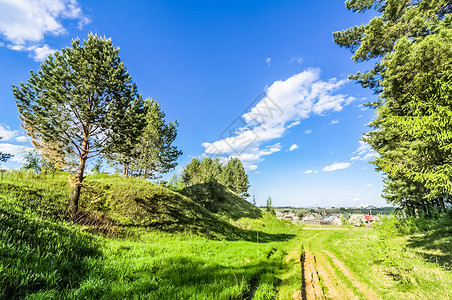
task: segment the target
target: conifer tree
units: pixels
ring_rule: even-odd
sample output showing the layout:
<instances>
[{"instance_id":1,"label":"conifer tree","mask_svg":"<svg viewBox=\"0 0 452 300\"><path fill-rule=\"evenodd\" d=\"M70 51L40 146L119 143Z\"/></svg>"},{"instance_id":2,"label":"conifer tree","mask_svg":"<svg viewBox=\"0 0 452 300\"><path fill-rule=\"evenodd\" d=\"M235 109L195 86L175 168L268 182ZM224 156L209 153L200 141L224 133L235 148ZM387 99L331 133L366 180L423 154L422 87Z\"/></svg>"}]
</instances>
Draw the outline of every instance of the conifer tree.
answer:
<instances>
[{"instance_id":1,"label":"conifer tree","mask_svg":"<svg viewBox=\"0 0 452 300\"><path fill-rule=\"evenodd\" d=\"M377 116L370 125L375 129L363 137L381 156L372 162L385 174L385 187L383 196L390 202L411 212L421 208L428 211L429 207L445 208L452 192L452 145L452 128L447 121L452 116L450 77L452 67L452 33L450 27L452 23L452 1L442 0L433 1L427 0L416 1L396 0L348 0L345 7L356 12L363 12L370 9L376 10L380 15L372 18L368 24L353 27L333 34L335 43L352 50L354 62L373 60L376 64L372 70L349 76L365 87L373 89L379 96L378 100L368 104L377 109Z\"/></svg>"},{"instance_id":2,"label":"conifer tree","mask_svg":"<svg viewBox=\"0 0 452 300\"><path fill-rule=\"evenodd\" d=\"M146 99L144 102L144 122L145 124L134 152L138 155L133 167L134 171L137 176L143 176L146 178L155 178L156 174L161 174L166 173L177 166L176 161L182 153L177 147L172 145L176 138L178 125L177 121L165 123L165 114L161 109L157 102L152 99Z\"/></svg>"},{"instance_id":3,"label":"conifer tree","mask_svg":"<svg viewBox=\"0 0 452 300\"><path fill-rule=\"evenodd\" d=\"M127 141L136 139L133 124L138 122L130 112L138 110L142 107L142 101L137 93L137 89L119 56L119 49L114 47L110 39L102 38L90 34L82 45L78 39L72 41L72 46L56 52L42 63L37 73L31 71L31 75L26 83L20 83L19 87L13 86L13 92L21 119L25 125L31 127L33 132L32 138L57 145L62 148L66 148L68 154L75 154L79 160L73 189L69 202L69 212L74 218L78 211L78 204L87 160L102 153L120 153L127 147L123 146Z\"/></svg>"}]
</instances>

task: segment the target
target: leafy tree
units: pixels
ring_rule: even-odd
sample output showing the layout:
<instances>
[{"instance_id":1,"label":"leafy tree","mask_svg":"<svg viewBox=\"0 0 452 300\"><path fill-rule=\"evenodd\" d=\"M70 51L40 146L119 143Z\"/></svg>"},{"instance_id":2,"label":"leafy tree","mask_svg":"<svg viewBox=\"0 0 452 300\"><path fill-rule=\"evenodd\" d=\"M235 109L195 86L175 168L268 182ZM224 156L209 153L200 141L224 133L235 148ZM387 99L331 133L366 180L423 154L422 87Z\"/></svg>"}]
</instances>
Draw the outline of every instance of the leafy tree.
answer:
<instances>
[{"instance_id":1,"label":"leafy tree","mask_svg":"<svg viewBox=\"0 0 452 300\"><path fill-rule=\"evenodd\" d=\"M12 157L13 157L13 155L6 153L0 151L0 162L5 162ZM0 137L0 140L4 138L5 137Z\"/></svg>"},{"instance_id":2,"label":"leafy tree","mask_svg":"<svg viewBox=\"0 0 452 300\"><path fill-rule=\"evenodd\" d=\"M256 199L254 194L253 197L252 203L255 207L256 205Z\"/></svg>"},{"instance_id":3,"label":"leafy tree","mask_svg":"<svg viewBox=\"0 0 452 300\"><path fill-rule=\"evenodd\" d=\"M236 193L245 197L249 197L248 191L249 187L249 183L248 176L245 171L240 159L236 158L231 158L225 166L224 166L220 182L221 182L229 188Z\"/></svg>"},{"instance_id":4,"label":"leafy tree","mask_svg":"<svg viewBox=\"0 0 452 300\"><path fill-rule=\"evenodd\" d=\"M272 206L272 198L269 196L267 200L266 207L267 212L272 213L274 214L275 212L273 207Z\"/></svg>"},{"instance_id":5,"label":"leafy tree","mask_svg":"<svg viewBox=\"0 0 452 300\"><path fill-rule=\"evenodd\" d=\"M144 127L137 146L134 151L137 153L137 159L133 169L138 176L143 176L147 178L155 178L156 174L161 174L166 173L175 168L177 164L176 161L182 153L177 147L172 145L176 138L178 125L177 121L166 124L165 119L165 114L161 109L157 102L152 99L146 99L144 103L145 113L144 121L146 125Z\"/></svg>"},{"instance_id":6,"label":"leafy tree","mask_svg":"<svg viewBox=\"0 0 452 300\"><path fill-rule=\"evenodd\" d=\"M364 87L368 87L379 93L382 89L381 84L382 74L385 70L382 60L387 54L392 52L397 41L401 38L405 37L411 40L418 38L422 38L436 32L437 27L440 23L451 24L450 12L452 11L452 1L448 0L422 0L418 1L398 0L345 0L346 8L354 12L362 13L368 10L376 10L380 15L372 18L368 24L356 26L351 28L333 33L335 43L350 50L353 54L352 59L356 62L361 62L371 60L377 60L373 69L363 73L359 72L355 75L351 75L350 78L357 81Z\"/></svg>"},{"instance_id":7,"label":"leafy tree","mask_svg":"<svg viewBox=\"0 0 452 300\"><path fill-rule=\"evenodd\" d=\"M96 163L93 167L92 172L95 172L93 173L97 174L101 173L101 170L103 166L103 162L102 158L99 158Z\"/></svg>"},{"instance_id":8,"label":"leafy tree","mask_svg":"<svg viewBox=\"0 0 452 300\"><path fill-rule=\"evenodd\" d=\"M444 120L450 119L452 113L450 109L451 39L450 33L452 1L360 0L346 1L346 8L358 12L375 9L382 15L372 18L368 24L354 27L334 34L335 43L352 50L354 62L370 60L376 61L374 68L367 72L349 76L365 87L371 87L379 96L378 101L367 104L377 109L377 116L370 125L375 130L364 135L364 139L381 155L373 163L386 174L384 196L390 202L405 208L412 213L419 208L428 211L429 207L439 207L444 209L452 191L451 160L451 127Z\"/></svg>"},{"instance_id":9,"label":"leafy tree","mask_svg":"<svg viewBox=\"0 0 452 300\"><path fill-rule=\"evenodd\" d=\"M199 169L200 174L200 178L202 182L220 181L220 179L222 172L222 165L218 157L214 157L216 158L212 159L209 157L205 157L201 162Z\"/></svg>"},{"instance_id":10,"label":"leafy tree","mask_svg":"<svg viewBox=\"0 0 452 300\"><path fill-rule=\"evenodd\" d=\"M34 150L26 151L24 154L24 160L22 168L25 170L31 170L36 173L41 173L42 169L43 159L41 155L37 150L33 149Z\"/></svg>"},{"instance_id":11,"label":"leafy tree","mask_svg":"<svg viewBox=\"0 0 452 300\"><path fill-rule=\"evenodd\" d=\"M173 174L171 178L169 179L168 183L168 187L173 190L182 190L184 187L184 183L180 180L178 175L177 174Z\"/></svg>"},{"instance_id":12,"label":"leafy tree","mask_svg":"<svg viewBox=\"0 0 452 300\"><path fill-rule=\"evenodd\" d=\"M185 166L182 175L182 181L187 185L192 185L201 183L216 182L228 188L235 193L243 197L249 197L248 191L249 187L249 182L248 177L239 158L231 158L226 165L223 165L218 157L211 159L210 157L206 157L201 161L194 157L191 162Z\"/></svg>"},{"instance_id":13,"label":"leafy tree","mask_svg":"<svg viewBox=\"0 0 452 300\"><path fill-rule=\"evenodd\" d=\"M81 44L79 39L72 41L72 46L55 52L54 56L50 56L42 63L38 72L32 72L26 84L20 83L19 87L13 86L13 92L21 119L27 127L32 129L29 134L33 139L55 144L64 149L69 154L75 154L79 161L73 189L69 202L69 210L72 216L76 215L87 160L101 153L120 153L124 151L126 142L136 139L136 134L133 129L135 120L134 116L131 112L139 110L142 106L142 99L138 96L136 87L118 55L119 50L113 46L111 40L104 38L100 38L92 34Z\"/></svg>"}]
</instances>

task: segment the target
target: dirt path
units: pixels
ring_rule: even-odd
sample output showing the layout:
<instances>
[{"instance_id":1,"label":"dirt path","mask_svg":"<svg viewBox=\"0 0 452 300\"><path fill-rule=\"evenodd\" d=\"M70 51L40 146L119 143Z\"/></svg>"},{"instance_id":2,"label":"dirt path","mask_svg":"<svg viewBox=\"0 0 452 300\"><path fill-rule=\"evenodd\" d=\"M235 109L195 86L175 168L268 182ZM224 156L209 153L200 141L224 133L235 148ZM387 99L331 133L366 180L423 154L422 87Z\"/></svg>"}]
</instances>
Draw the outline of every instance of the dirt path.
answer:
<instances>
[{"instance_id":1,"label":"dirt path","mask_svg":"<svg viewBox=\"0 0 452 300\"><path fill-rule=\"evenodd\" d=\"M353 274L345 264L336 258L334 254L326 250L317 253L313 253L307 249L301 254L297 251L293 251L288 254L286 258L286 263L291 260L295 261L296 256L300 256L301 276L301 289L296 291L291 297L295 300L345 299L360 299L364 294L366 299L375 300L380 299L376 293L371 290ZM348 280L344 281L339 274L342 273ZM354 286L350 288L350 282ZM328 259L329 256L333 263Z\"/></svg>"},{"instance_id":2,"label":"dirt path","mask_svg":"<svg viewBox=\"0 0 452 300\"><path fill-rule=\"evenodd\" d=\"M341 231L345 230L345 231L350 229L344 228L333 228L327 227L323 228L319 227L303 227L303 230L337 230Z\"/></svg>"},{"instance_id":3,"label":"dirt path","mask_svg":"<svg viewBox=\"0 0 452 300\"><path fill-rule=\"evenodd\" d=\"M382 299L378 297L376 293L371 290L354 275L350 272L349 268L341 261L336 258L335 255L330 252L326 250L322 251L327 254L332 260L333 262L358 290L362 293L367 296L368 300L369 299L373 300Z\"/></svg>"}]
</instances>

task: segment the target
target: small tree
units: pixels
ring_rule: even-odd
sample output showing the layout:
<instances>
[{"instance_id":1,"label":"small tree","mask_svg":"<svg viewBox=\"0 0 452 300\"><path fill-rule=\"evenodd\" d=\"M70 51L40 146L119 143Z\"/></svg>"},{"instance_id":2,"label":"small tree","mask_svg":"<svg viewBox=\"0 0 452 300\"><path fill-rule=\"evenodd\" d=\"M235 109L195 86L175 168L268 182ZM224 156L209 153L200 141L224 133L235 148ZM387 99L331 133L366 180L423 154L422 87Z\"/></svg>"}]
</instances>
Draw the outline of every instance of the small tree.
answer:
<instances>
[{"instance_id":1,"label":"small tree","mask_svg":"<svg viewBox=\"0 0 452 300\"><path fill-rule=\"evenodd\" d=\"M25 170L30 170L37 174L41 173L42 169L43 161L44 161L40 153L35 149L31 150L24 153L24 160L22 168Z\"/></svg>"},{"instance_id":2,"label":"small tree","mask_svg":"<svg viewBox=\"0 0 452 300\"><path fill-rule=\"evenodd\" d=\"M256 205L256 199L254 194L253 197L252 203L255 207Z\"/></svg>"},{"instance_id":3,"label":"small tree","mask_svg":"<svg viewBox=\"0 0 452 300\"><path fill-rule=\"evenodd\" d=\"M269 196L267 200L267 203L266 208L267 212L271 213L272 214L276 213L275 212L274 208L272 206L272 198Z\"/></svg>"},{"instance_id":4,"label":"small tree","mask_svg":"<svg viewBox=\"0 0 452 300\"><path fill-rule=\"evenodd\" d=\"M171 178L169 179L168 183L168 187L173 190L182 190L184 187L184 183L180 180L178 175L177 174L173 174Z\"/></svg>"},{"instance_id":5,"label":"small tree","mask_svg":"<svg viewBox=\"0 0 452 300\"><path fill-rule=\"evenodd\" d=\"M63 49L55 52L53 57L49 56L41 65L40 70L36 73L32 72L26 84L20 83L19 87L13 86L13 92L21 119L28 134L34 139L57 145L68 153L77 155L79 161L73 189L69 202L69 210L73 218L78 211L78 204L87 160L102 153L120 153L124 151L126 142L135 140L139 134L135 130L134 123L140 123L141 119L135 119L135 111L139 111L142 106L142 99L138 97L137 90L123 63L118 56L119 50L113 46L111 40L90 34L81 46L79 39L72 41L72 47Z\"/></svg>"},{"instance_id":6,"label":"small tree","mask_svg":"<svg viewBox=\"0 0 452 300\"><path fill-rule=\"evenodd\" d=\"M249 187L249 183L248 176L245 171L243 166L239 158L231 158L228 162L224 167L222 171L221 178L220 182L225 185L233 191L243 197L249 197L248 191Z\"/></svg>"},{"instance_id":7,"label":"small tree","mask_svg":"<svg viewBox=\"0 0 452 300\"><path fill-rule=\"evenodd\" d=\"M133 170L138 177L155 178L156 174L164 174L175 168L177 165L176 161L182 153L177 147L172 145L176 138L178 125L177 121L166 123L165 118L165 114L161 109L157 102L152 99L145 99L144 106L145 111L144 118L145 125L135 149L137 157L133 165Z\"/></svg>"},{"instance_id":8,"label":"small tree","mask_svg":"<svg viewBox=\"0 0 452 300\"><path fill-rule=\"evenodd\" d=\"M12 157L13 157L13 155L6 153L0 151L0 160L1 162L5 162ZM4 138L5 137L0 137L0 140Z\"/></svg>"},{"instance_id":9,"label":"small tree","mask_svg":"<svg viewBox=\"0 0 452 300\"><path fill-rule=\"evenodd\" d=\"M96 174L102 173L101 172L101 170L103 166L103 162L102 158L99 158L96 163L93 167L92 172Z\"/></svg>"}]
</instances>

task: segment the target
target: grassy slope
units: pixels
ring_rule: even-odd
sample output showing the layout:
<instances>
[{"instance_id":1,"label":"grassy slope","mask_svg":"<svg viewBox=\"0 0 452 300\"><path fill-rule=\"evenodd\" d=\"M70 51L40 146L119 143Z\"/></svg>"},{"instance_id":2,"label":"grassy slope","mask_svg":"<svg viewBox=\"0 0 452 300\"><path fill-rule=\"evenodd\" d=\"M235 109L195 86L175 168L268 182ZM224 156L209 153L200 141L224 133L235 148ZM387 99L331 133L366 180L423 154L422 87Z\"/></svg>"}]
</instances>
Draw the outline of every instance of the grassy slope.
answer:
<instances>
[{"instance_id":1,"label":"grassy slope","mask_svg":"<svg viewBox=\"0 0 452 300\"><path fill-rule=\"evenodd\" d=\"M126 238L114 239L90 234L84 231L90 226L71 225L64 222L64 208L70 192L67 175L44 179L18 172L6 176L0 184L0 226L2 234L0 240L0 298L11 299L27 296L33 298L68 298L85 299L106 298L121 299L136 296L153 299L186 299L192 297L199 299L220 299L243 298L268 299L275 295L277 282L276 274L281 267L282 259L286 252L286 242L295 236L298 230L286 222L276 220L269 216L259 219L250 218L237 220L241 224L232 224L210 212L188 198L156 185L144 181L113 176L98 176L88 177L81 206L94 211L88 220L97 227L107 224L129 234ZM224 205L239 205L238 198L231 198ZM245 216L254 215L257 211L250 211Z\"/></svg>"},{"instance_id":2,"label":"grassy slope","mask_svg":"<svg viewBox=\"0 0 452 300\"><path fill-rule=\"evenodd\" d=\"M380 230L364 228L351 228L347 231L327 231L303 230L303 246L316 255L318 260L334 268L339 280L343 281L349 290L354 290L355 294L360 295L360 291L354 287L353 282L338 269L333 262L322 250L326 250L332 253L349 268L352 273L369 288L374 291L383 299L450 299L452 295L452 273L449 267L440 265L423 255L427 249L420 247L412 247L411 241L416 236L384 236ZM365 299L365 295L360 296ZM442 253L439 257L446 254Z\"/></svg>"},{"instance_id":3,"label":"grassy slope","mask_svg":"<svg viewBox=\"0 0 452 300\"><path fill-rule=\"evenodd\" d=\"M255 233L239 229L206 209L196 202L187 197L155 184L143 180L109 175L94 175L86 178L80 204L81 210L91 212L88 216L81 214L79 223L93 225L91 229L115 233L115 231L130 233L143 228L169 232L186 232L211 238L232 240L245 239L254 239ZM66 206L71 190L68 181L68 175L60 174L53 178L45 178L22 172L14 172L6 175L4 179L0 184L0 195L3 199L2 206L11 206L24 211L32 211L41 216L53 218L57 220L64 219ZM225 193L225 201L223 205L234 206L236 216L247 216L260 217L258 209L242 199L233 196L229 193ZM237 206L242 206L241 210L236 210Z\"/></svg>"},{"instance_id":4,"label":"grassy slope","mask_svg":"<svg viewBox=\"0 0 452 300\"><path fill-rule=\"evenodd\" d=\"M428 227L427 233L405 236L387 235L394 230L354 229L347 231L308 231L265 214L259 219L234 217L223 213L232 223L213 214L188 198L158 186L143 181L112 176L96 176L88 178L82 205L96 211L100 224L108 220L122 232L134 233L125 238L115 239L85 233L86 226L72 225L61 220L70 191L65 174L52 179L43 180L21 173L16 173L0 181L0 299L28 298L118 299L137 297L151 299L278 299L291 299L294 292L300 289L300 272L299 255L303 246L316 255L321 263L335 270L334 276L361 298L366 298L322 251L328 250L344 263L357 278L384 299L447 299L452 297L452 272L445 270L450 268L452 223L443 223ZM232 207L241 203L236 198L232 198ZM230 205L226 200L223 207Z\"/></svg>"}]
</instances>

